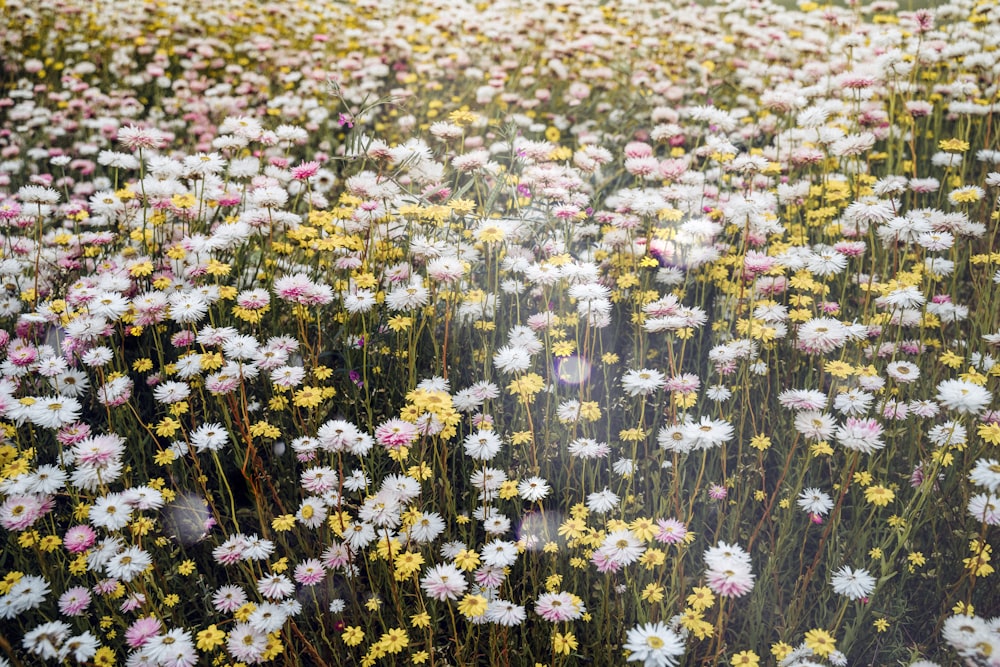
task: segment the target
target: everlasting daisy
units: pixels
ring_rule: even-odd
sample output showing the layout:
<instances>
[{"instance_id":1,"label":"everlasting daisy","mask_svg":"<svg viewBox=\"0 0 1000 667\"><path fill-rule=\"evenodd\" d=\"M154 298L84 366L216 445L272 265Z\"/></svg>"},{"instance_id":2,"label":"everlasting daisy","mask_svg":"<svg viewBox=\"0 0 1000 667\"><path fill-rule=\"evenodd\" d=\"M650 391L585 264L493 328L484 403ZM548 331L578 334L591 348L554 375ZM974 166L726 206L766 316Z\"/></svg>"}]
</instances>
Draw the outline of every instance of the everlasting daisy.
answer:
<instances>
[{"instance_id":1,"label":"everlasting daisy","mask_svg":"<svg viewBox=\"0 0 1000 667\"><path fill-rule=\"evenodd\" d=\"M845 565L836 571L831 580L831 585L836 593L847 597L853 600L857 600L869 597L875 588L876 581L866 569L853 569Z\"/></svg>"},{"instance_id":2,"label":"everlasting daisy","mask_svg":"<svg viewBox=\"0 0 1000 667\"><path fill-rule=\"evenodd\" d=\"M108 576L128 583L152 565L152 558L147 552L137 546L132 546L111 558L104 568Z\"/></svg>"},{"instance_id":3,"label":"everlasting daisy","mask_svg":"<svg viewBox=\"0 0 1000 667\"><path fill-rule=\"evenodd\" d=\"M884 443L881 437L884 428L873 418L860 418L848 417L843 425L837 427L835 434L838 443L848 449L866 454L870 454L884 447Z\"/></svg>"},{"instance_id":4,"label":"everlasting daisy","mask_svg":"<svg viewBox=\"0 0 1000 667\"><path fill-rule=\"evenodd\" d=\"M664 387L666 383L666 379L663 373L650 369L641 369L639 370L630 370L626 372L621 381L622 387L629 396L648 395L654 393Z\"/></svg>"},{"instance_id":5,"label":"everlasting daisy","mask_svg":"<svg viewBox=\"0 0 1000 667\"><path fill-rule=\"evenodd\" d=\"M1000 462L995 459L987 459L983 458L977 460L968 476L973 483L984 488L991 493L996 493L1000 488Z\"/></svg>"},{"instance_id":6,"label":"everlasting daisy","mask_svg":"<svg viewBox=\"0 0 1000 667\"><path fill-rule=\"evenodd\" d=\"M963 414L979 414L992 400L992 393L983 387L964 380L955 379L941 381L937 386L936 400L947 408Z\"/></svg>"},{"instance_id":7,"label":"everlasting daisy","mask_svg":"<svg viewBox=\"0 0 1000 667\"><path fill-rule=\"evenodd\" d=\"M512 602L500 599L494 599L489 602L486 613L486 620L495 624L508 627L520 625L525 620L526 616L525 608Z\"/></svg>"},{"instance_id":8,"label":"everlasting daisy","mask_svg":"<svg viewBox=\"0 0 1000 667\"><path fill-rule=\"evenodd\" d=\"M673 667L677 665L685 650L683 637L661 622L643 624L629 630L622 648L629 652L628 662L641 661L645 667Z\"/></svg>"},{"instance_id":9,"label":"everlasting daisy","mask_svg":"<svg viewBox=\"0 0 1000 667\"><path fill-rule=\"evenodd\" d=\"M453 565L445 563L434 565L426 571L420 582L421 587L428 596L440 601L457 599L463 595L469 585L462 571Z\"/></svg>"},{"instance_id":10,"label":"everlasting daisy","mask_svg":"<svg viewBox=\"0 0 1000 667\"><path fill-rule=\"evenodd\" d=\"M469 434L464 440L463 444L466 454L475 459L485 461L492 459L500 450L503 443L494 431L487 431L481 430L476 433Z\"/></svg>"},{"instance_id":11,"label":"everlasting daisy","mask_svg":"<svg viewBox=\"0 0 1000 667\"><path fill-rule=\"evenodd\" d=\"M1000 498L992 494L977 494L971 497L967 506L968 513L976 520L988 525L1000 525Z\"/></svg>"},{"instance_id":12,"label":"everlasting daisy","mask_svg":"<svg viewBox=\"0 0 1000 667\"><path fill-rule=\"evenodd\" d=\"M262 661L264 652L268 644L267 634L255 629L248 624L240 622L235 624L229 632L226 645L228 653L235 659L252 664L256 664Z\"/></svg>"},{"instance_id":13,"label":"everlasting daisy","mask_svg":"<svg viewBox=\"0 0 1000 667\"><path fill-rule=\"evenodd\" d=\"M58 603L59 609L61 613L67 616L77 616L81 614L89 607L91 600L91 596L88 588L83 586L77 586L66 590L60 597Z\"/></svg>"},{"instance_id":14,"label":"everlasting daisy","mask_svg":"<svg viewBox=\"0 0 1000 667\"><path fill-rule=\"evenodd\" d=\"M518 493L522 499L531 502L536 502L541 500L547 496L552 489L545 480L539 477L529 477L518 483Z\"/></svg>"},{"instance_id":15,"label":"everlasting daisy","mask_svg":"<svg viewBox=\"0 0 1000 667\"><path fill-rule=\"evenodd\" d=\"M29 652L39 656L45 660L56 659L60 658L63 644L68 637L72 626L61 621L52 621L37 626L23 635L22 646Z\"/></svg>"},{"instance_id":16,"label":"everlasting daisy","mask_svg":"<svg viewBox=\"0 0 1000 667\"><path fill-rule=\"evenodd\" d=\"M831 497L827 494L819 489L810 487L803 490L799 495L797 499L797 504L802 510L815 517L823 517L827 515L832 508L834 504Z\"/></svg>"},{"instance_id":17,"label":"everlasting daisy","mask_svg":"<svg viewBox=\"0 0 1000 667\"><path fill-rule=\"evenodd\" d=\"M565 591L558 592L547 592L540 595L536 601L534 608L536 613L548 622L556 623L578 619L586 612L586 607L578 597Z\"/></svg>"}]
</instances>

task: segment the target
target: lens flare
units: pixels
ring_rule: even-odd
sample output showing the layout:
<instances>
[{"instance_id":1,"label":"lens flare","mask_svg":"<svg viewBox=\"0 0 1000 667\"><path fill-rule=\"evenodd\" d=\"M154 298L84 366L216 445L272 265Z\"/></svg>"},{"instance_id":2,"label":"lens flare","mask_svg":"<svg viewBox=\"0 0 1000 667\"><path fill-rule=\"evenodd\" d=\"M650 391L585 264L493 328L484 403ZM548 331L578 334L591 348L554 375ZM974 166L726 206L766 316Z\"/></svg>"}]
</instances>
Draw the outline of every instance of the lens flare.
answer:
<instances>
[{"instance_id":1,"label":"lens flare","mask_svg":"<svg viewBox=\"0 0 1000 667\"><path fill-rule=\"evenodd\" d=\"M559 526L562 521L562 514L556 511L546 511L544 512L528 512L519 525L517 532L518 539L524 543L526 549L530 551L541 551L547 543L557 540Z\"/></svg>"},{"instance_id":2,"label":"lens flare","mask_svg":"<svg viewBox=\"0 0 1000 667\"><path fill-rule=\"evenodd\" d=\"M583 357L576 355L572 355L556 361L556 371L557 377L561 383L576 385L585 383L588 380L591 373L591 364Z\"/></svg>"},{"instance_id":3,"label":"lens flare","mask_svg":"<svg viewBox=\"0 0 1000 667\"><path fill-rule=\"evenodd\" d=\"M163 522L166 529L179 543L185 546L190 546L205 538L215 521L205 500L196 494L180 494L174 502L164 507L163 512Z\"/></svg>"}]
</instances>

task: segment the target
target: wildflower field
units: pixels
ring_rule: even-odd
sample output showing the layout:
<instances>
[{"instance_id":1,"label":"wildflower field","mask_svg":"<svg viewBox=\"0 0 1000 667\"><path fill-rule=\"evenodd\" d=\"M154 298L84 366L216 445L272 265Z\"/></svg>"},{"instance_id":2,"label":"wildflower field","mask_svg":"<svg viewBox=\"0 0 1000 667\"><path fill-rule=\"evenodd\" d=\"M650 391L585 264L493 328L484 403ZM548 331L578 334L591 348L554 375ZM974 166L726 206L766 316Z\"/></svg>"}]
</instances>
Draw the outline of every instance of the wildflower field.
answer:
<instances>
[{"instance_id":1,"label":"wildflower field","mask_svg":"<svg viewBox=\"0 0 1000 667\"><path fill-rule=\"evenodd\" d=\"M0 666L527 665L798 667L1000 665L1000 585L993 558L1000 543L1000 221L1000 3L960 0L912 12L884 0L852 7L739 0L709 5L589 0L267 1L218 0L0 0Z\"/></svg>"}]
</instances>

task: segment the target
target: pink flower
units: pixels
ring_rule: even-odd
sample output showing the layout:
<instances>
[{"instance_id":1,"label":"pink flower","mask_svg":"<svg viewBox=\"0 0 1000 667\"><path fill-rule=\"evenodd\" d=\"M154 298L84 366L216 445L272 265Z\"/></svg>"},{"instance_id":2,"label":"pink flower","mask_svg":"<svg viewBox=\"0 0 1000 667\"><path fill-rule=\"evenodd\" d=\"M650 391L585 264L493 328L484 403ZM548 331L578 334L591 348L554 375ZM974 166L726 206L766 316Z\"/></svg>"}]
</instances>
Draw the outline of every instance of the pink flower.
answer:
<instances>
[{"instance_id":1,"label":"pink flower","mask_svg":"<svg viewBox=\"0 0 1000 667\"><path fill-rule=\"evenodd\" d=\"M414 424L398 419L389 419L376 428L375 433L375 440L387 450L393 450L401 447L410 445L418 436L418 429Z\"/></svg>"},{"instance_id":2,"label":"pink flower","mask_svg":"<svg viewBox=\"0 0 1000 667\"><path fill-rule=\"evenodd\" d=\"M81 586L76 586L65 591L60 597L58 603L60 612L67 616L77 616L81 614L89 607L91 600L91 596L87 587Z\"/></svg>"},{"instance_id":3,"label":"pink flower","mask_svg":"<svg viewBox=\"0 0 1000 667\"><path fill-rule=\"evenodd\" d=\"M47 502L45 497L32 494L10 496L0 507L0 523L5 529L13 531L23 531L31 526L52 508L55 503Z\"/></svg>"},{"instance_id":4,"label":"pink flower","mask_svg":"<svg viewBox=\"0 0 1000 667\"><path fill-rule=\"evenodd\" d=\"M722 570L712 570L707 573L707 584L717 594L724 597L740 597L752 590L754 583L754 575L750 572L749 567L745 568L735 566L731 568Z\"/></svg>"},{"instance_id":5,"label":"pink flower","mask_svg":"<svg viewBox=\"0 0 1000 667\"><path fill-rule=\"evenodd\" d=\"M333 300L333 291L329 286L313 282L304 272L288 276L283 276L274 281L274 289L279 298L303 305L323 305L329 303Z\"/></svg>"},{"instance_id":6,"label":"pink flower","mask_svg":"<svg viewBox=\"0 0 1000 667\"><path fill-rule=\"evenodd\" d=\"M457 599L466 589L468 584L463 573L452 564L445 563L436 565L428 569L420 581L421 587L429 597L441 601Z\"/></svg>"},{"instance_id":7,"label":"pink flower","mask_svg":"<svg viewBox=\"0 0 1000 667\"><path fill-rule=\"evenodd\" d=\"M325 570L323 564L317 559L312 558L302 562L295 568L294 575L295 581L306 586L312 586L318 584L325 576Z\"/></svg>"},{"instance_id":8,"label":"pink flower","mask_svg":"<svg viewBox=\"0 0 1000 667\"><path fill-rule=\"evenodd\" d=\"M291 175L293 179L300 180L306 180L316 175L320 166L318 162L314 161L307 161L309 162L304 162L291 169Z\"/></svg>"},{"instance_id":9,"label":"pink flower","mask_svg":"<svg viewBox=\"0 0 1000 667\"><path fill-rule=\"evenodd\" d=\"M669 518L671 519L660 519L656 521L660 529L654 538L661 543L672 544L683 541L687 534L687 530L685 525L677 519Z\"/></svg>"},{"instance_id":10,"label":"pink flower","mask_svg":"<svg viewBox=\"0 0 1000 667\"><path fill-rule=\"evenodd\" d=\"M573 620L581 617L587 611L579 597L567 592L561 591L557 593L544 593L540 595L535 604L535 611L544 619L553 623Z\"/></svg>"},{"instance_id":11,"label":"pink flower","mask_svg":"<svg viewBox=\"0 0 1000 667\"><path fill-rule=\"evenodd\" d=\"M68 529L63 538L63 542L64 548L71 553L76 554L82 553L86 551L93 545L96 540L96 533L89 525L77 525Z\"/></svg>"},{"instance_id":12,"label":"pink flower","mask_svg":"<svg viewBox=\"0 0 1000 667\"><path fill-rule=\"evenodd\" d=\"M125 636L127 644L132 648L138 648L142 646L151 638L159 634L162 627L160 622L157 618L150 616L138 618L126 631Z\"/></svg>"},{"instance_id":13,"label":"pink flower","mask_svg":"<svg viewBox=\"0 0 1000 667\"><path fill-rule=\"evenodd\" d=\"M716 484L712 484L708 491L708 496L714 500L723 500L727 497L728 493L726 487Z\"/></svg>"}]
</instances>

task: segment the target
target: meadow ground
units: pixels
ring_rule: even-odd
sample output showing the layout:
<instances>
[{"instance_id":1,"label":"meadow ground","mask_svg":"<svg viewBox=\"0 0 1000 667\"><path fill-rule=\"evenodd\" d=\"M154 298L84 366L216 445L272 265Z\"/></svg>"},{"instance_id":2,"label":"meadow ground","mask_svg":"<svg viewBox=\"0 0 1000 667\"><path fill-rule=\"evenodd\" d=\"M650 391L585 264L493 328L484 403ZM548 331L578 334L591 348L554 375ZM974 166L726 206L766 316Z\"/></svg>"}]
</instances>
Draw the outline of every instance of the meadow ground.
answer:
<instances>
[{"instance_id":1,"label":"meadow ground","mask_svg":"<svg viewBox=\"0 0 1000 667\"><path fill-rule=\"evenodd\" d=\"M998 134L1000 10L995 0L958 0L924 9L888 2L849 6L740 0L716 4L574 0L269 2L225 0L0 0L0 667L48 663L174 667L201 665L709 665L794 667L1000 665L1000 596L992 560L1000 521Z\"/></svg>"}]
</instances>

